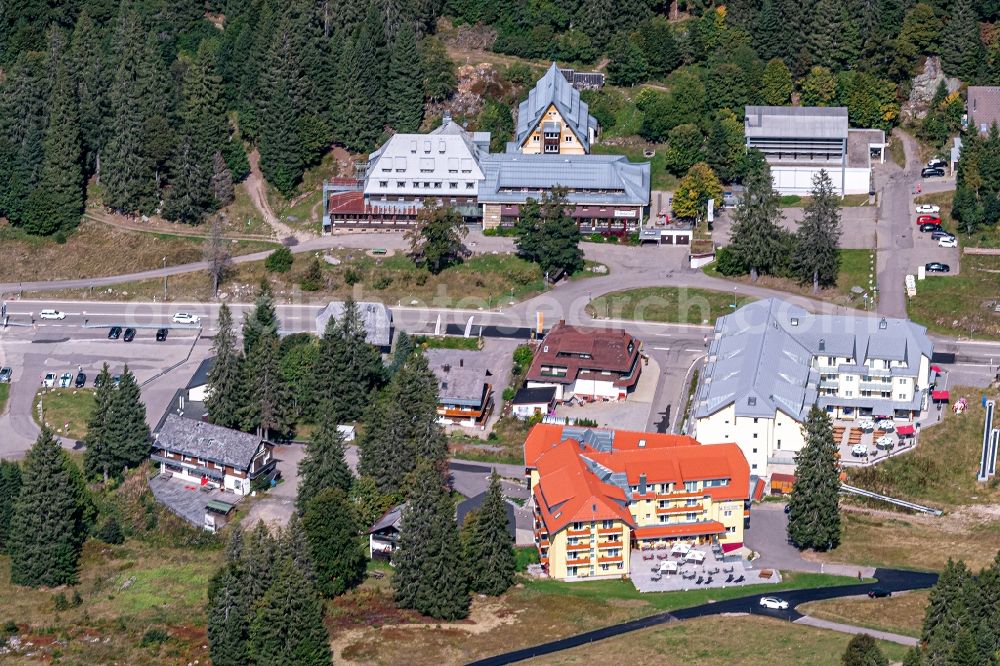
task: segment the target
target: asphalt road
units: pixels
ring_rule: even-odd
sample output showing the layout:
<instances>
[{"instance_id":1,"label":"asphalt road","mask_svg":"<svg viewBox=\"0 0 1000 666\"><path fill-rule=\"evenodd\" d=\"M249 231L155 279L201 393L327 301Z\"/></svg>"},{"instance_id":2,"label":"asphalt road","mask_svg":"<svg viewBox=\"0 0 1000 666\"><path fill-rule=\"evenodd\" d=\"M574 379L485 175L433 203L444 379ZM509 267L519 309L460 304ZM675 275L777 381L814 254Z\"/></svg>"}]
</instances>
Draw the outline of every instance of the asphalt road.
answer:
<instances>
[{"instance_id":1,"label":"asphalt road","mask_svg":"<svg viewBox=\"0 0 1000 666\"><path fill-rule=\"evenodd\" d=\"M776 592L772 594L789 602L789 610L782 611L765 609L759 606L760 594L704 604L674 611L656 614L648 617L587 632L566 638L470 662L470 666L499 666L546 655L646 628L699 617L732 613L764 615L790 621L804 617L794 609L803 603L865 594L875 586L893 592L929 588L937 581L937 574L889 569L876 569L875 576L878 582L841 586Z\"/></svg>"}]
</instances>

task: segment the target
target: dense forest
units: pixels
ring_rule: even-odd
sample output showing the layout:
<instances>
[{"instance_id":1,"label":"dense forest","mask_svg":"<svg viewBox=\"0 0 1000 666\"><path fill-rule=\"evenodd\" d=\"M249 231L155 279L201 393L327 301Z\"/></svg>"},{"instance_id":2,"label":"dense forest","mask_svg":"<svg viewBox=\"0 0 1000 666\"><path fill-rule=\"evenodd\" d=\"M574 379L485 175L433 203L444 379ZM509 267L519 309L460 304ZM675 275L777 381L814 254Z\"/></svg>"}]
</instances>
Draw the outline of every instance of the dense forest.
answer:
<instances>
[{"instance_id":1,"label":"dense forest","mask_svg":"<svg viewBox=\"0 0 1000 666\"><path fill-rule=\"evenodd\" d=\"M293 191L307 168L316 164L335 141L357 151L370 150L387 130L415 131L422 121L424 100L448 97L454 85L453 68L441 43L429 35L441 8L436 0L349 0L342 2L235 0L220 3L166 0L95 2L31 2L14 14L0 15L0 214L32 234L65 234L79 222L89 181L97 185L105 207L128 214L160 214L170 219L194 224L232 199L234 185L249 174L247 147L257 147L265 179L285 195Z\"/></svg>"}]
</instances>

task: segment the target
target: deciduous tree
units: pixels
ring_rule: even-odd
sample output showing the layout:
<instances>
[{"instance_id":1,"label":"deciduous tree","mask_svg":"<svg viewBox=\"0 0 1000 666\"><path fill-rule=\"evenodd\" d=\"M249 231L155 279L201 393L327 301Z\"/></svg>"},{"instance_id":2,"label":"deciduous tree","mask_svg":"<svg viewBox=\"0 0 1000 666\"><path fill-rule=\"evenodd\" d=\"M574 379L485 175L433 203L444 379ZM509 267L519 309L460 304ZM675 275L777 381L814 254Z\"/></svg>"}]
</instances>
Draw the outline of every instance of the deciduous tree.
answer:
<instances>
[{"instance_id":1,"label":"deciduous tree","mask_svg":"<svg viewBox=\"0 0 1000 666\"><path fill-rule=\"evenodd\" d=\"M717 204L721 202L723 192L721 183L712 169L703 161L692 166L680 183L674 194L672 204L673 212L678 218L699 221L705 219L708 201L713 198Z\"/></svg>"},{"instance_id":2,"label":"deciduous tree","mask_svg":"<svg viewBox=\"0 0 1000 666\"><path fill-rule=\"evenodd\" d=\"M417 264L428 269L432 274L437 274L449 267L461 262L466 250L462 241L468 232L460 214L453 208L441 206L433 200L427 200L417 214L417 226L406 234L410 245L411 253Z\"/></svg>"},{"instance_id":3,"label":"deciduous tree","mask_svg":"<svg viewBox=\"0 0 1000 666\"><path fill-rule=\"evenodd\" d=\"M763 73L762 82L762 87L760 94L763 102L768 105L786 106L790 104L790 99L793 86L790 70L783 60L779 58L773 58L768 61Z\"/></svg>"},{"instance_id":4,"label":"deciduous tree","mask_svg":"<svg viewBox=\"0 0 1000 666\"><path fill-rule=\"evenodd\" d=\"M685 173L696 163L702 160L703 154L704 137L701 131L697 126L689 124L682 124L671 129L668 135L668 146L664 158L666 169L675 175L680 175Z\"/></svg>"}]
</instances>

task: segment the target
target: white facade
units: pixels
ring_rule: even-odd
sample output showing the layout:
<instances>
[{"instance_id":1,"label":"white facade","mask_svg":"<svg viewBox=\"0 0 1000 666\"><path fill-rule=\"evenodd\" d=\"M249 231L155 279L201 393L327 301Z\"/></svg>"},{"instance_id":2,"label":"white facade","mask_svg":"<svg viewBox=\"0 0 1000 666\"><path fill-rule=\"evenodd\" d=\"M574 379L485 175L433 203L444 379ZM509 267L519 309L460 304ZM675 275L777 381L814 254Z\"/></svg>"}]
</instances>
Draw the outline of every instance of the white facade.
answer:
<instances>
[{"instance_id":1,"label":"white facade","mask_svg":"<svg viewBox=\"0 0 1000 666\"><path fill-rule=\"evenodd\" d=\"M810 195L813 188L813 177L818 175L820 171L825 169L832 180L836 191L839 195L860 194L868 194L870 186L871 168L846 167L825 165L807 166L771 165L772 179L776 190L783 195L795 195L806 196Z\"/></svg>"},{"instance_id":2,"label":"white facade","mask_svg":"<svg viewBox=\"0 0 1000 666\"><path fill-rule=\"evenodd\" d=\"M533 381L526 382L526 388L540 388L555 387L555 397L556 401L562 401L563 399L565 385L557 383L550 383Z\"/></svg>"},{"instance_id":3,"label":"white facade","mask_svg":"<svg viewBox=\"0 0 1000 666\"><path fill-rule=\"evenodd\" d=\"M800 423L788 415L776 410L773 417L736 417L734 406L730 406L709 416L696 420L696 436L705 444L734 442L738 445L749 463L752 474L762 476L766 473L775 471L774 465L794 465L794 457L802 448L805 442Z\"/></svg>"},{"instance_id":4,"label":"white facade","mask_svg":"<svg viewBox=\"0 0 1000 666\"><path fill-rule=\"evenodd\" d=\"M571 396L597 400L624 400L628 397L626 388L616 386L609 372L609 380L589 379L578 379L570 384L564 384L529 381L525 384L527 388L556 387L555 400L560 401Z\"/></svg>"},{"instance_id":5,"label":"white facade","mask_svg":"<svg viewBox=\"0 0 1000 666\"><path fill-rule=\"evenodd\" d=\"M396 134L377 151L369 156L369 164L364 190L365 199L372 202L412 201L423 197L445 198L454 197L477 197L479 185L484 176L478 162L476 145L463 133L442 133L438 134Z\"/></svg>"}]
</instances>

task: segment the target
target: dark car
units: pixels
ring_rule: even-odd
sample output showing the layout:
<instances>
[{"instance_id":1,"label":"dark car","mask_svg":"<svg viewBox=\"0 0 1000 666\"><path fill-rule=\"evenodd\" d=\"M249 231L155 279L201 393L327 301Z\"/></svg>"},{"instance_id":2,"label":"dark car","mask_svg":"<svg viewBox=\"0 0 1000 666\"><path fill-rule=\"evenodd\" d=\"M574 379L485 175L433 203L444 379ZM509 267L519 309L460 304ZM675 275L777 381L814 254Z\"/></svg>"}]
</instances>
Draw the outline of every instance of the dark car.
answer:
<instances>
[{"instance_id":1,"label":"dark car","mask_svg":"<svg viewBox=\"0 0 1000 666\"><path fill-rule=\"evenodd\" d=\"M944 169L939 167L926 167L921 170L921 175L923 178L934 177L943 177L945 173Z\"/></svg>"},{"instance_id":2,"label":"dark car","mask_svg":"<svg viewBox=\"0 0 1000 666\"><path fill-rule=\"evenodd\" d=\"M164 328L157 329L156 337L156 341L165 341L167 337L168 333L168 329Z\"/></svg>"},{"instance_id":3,"label":"dark car","mask_svg":"<svg viewBox=\"0 0 1000 666\"><path fill-rule=\"evenodd\" d=\"M85 373L79 372L76 376L74 384L76 388L80 388L84 387L87 377Z\"/></svg>"},{"instance_id":4,"label":"dark car","mask_svg":"<svg viewBox=\"0 0 1000 666\"><path fill-rule=\"evenodd\" d=\"M112 385L116 387L120 386L121 379L121 375L117 374L111 377Z\"/></svg>"},{"instance_id":5,"label":"dark car","mask_svg":"<svg viewBox=\"0 0 1000 666\"><path fill-rule=\"evenodd\" d=\"M787 514L790 512L790 504L788 503L787 502L784 506L784 513Z\"/></svg>"},{"instance_id":6,"label":"dark car","mask_svg":"<svg viewBox=\"0 0 1000 666\"><path fill-rule=\"evenodd\" d=\"M137 331L133 328L126 328L124 332L123 340L126 342L131 342L134 338Z\"/></svg>"},{"instance_id":7,"label":"dark car","mask_svg":"<svg viewBox=\"0 0 1000 666\"><path fill-rule=\"evenodd\" d=\"M942 230L937 230L932 233L931 238L933 240L939 240L943 238L954 238L955 236L949 232Z\"/></svg>"},{"instance_id":8,"label":"dark car","mask_svg":"<svg viewBox=\"0 0 1000 666\"><path fill-rule=\"evenodd\" d=\"M891 597L891 592L882 588L872 588L867 593L870 598L878 598Z\"/></svg>"},{"instance_id":9,"label":"dark car","mask_svg":"<svg viewBox=\"0 0 1000 666\"><path fill-rule=\"evenodd\" d=\"M943 227L940 224L929 223L920 225L919 231L923 233L934 232L938 232L943 231Z\"/></svg>"},{"instance_id":10,"label":"dark car","mask_svg":"<svg viewBox=\"0 0 1000 666\"><path fill-rule=\"evenodd\" d=\"M108 335L108 339L117 340L121 335L123 329L119 326L114 326L109 329Z\"/></svg>"},{"instance_id":11,"label":"dark car","mask_svg":"<svg viewBox=\"0 0 1000 666\"><path fill-rule=\"evenodd\" d=\"M9 367L2 367L0 370L0 383L10 383L12 376L12 369Z\"/></svg>"},{"instance_id":12,"label":"dark car","mask_svg":"<svg viewBox=\"0 0 1000 666\"><path fill-rule=\"evenodd\" d=\"M925 271L928 272L946 273L950 272L950 265L939 262L930 262L925 265Z\"/></svg>"}]
</instances>

